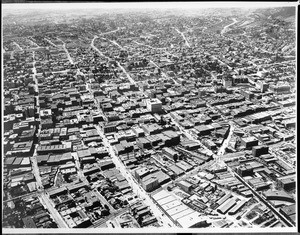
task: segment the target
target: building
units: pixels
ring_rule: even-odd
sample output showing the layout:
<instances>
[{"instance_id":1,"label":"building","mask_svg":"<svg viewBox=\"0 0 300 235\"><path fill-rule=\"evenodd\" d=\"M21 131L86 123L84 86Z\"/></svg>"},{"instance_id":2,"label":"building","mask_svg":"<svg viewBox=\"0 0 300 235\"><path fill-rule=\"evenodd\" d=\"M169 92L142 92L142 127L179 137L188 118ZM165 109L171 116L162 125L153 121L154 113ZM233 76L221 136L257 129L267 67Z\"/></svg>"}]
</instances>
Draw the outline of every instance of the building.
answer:
<instances>
[{"instance_id":1,"label":"building","mask_svg":"<svg viewBox=\"0 0 300 235\"><path fill-rule=\"evenodd\" d=\"M222 78L222 81L223 85L225 88L230 87L233 85L233 78L229 76L224 75L226 76Z\"/></svg>"},{"instance_id":2,"label":"building","mask_svg":"<svg viewBox=\"0 0 300 235\"><path fill-rule=\"evenodd\" d=\"M286 93L290 93L291 87L289 84L279 83L281 84L274 85L270 85L270 90L277 93L278 94Z\"/></svg>"},{"instance_id":3,"label":"building","mask_svg":"<svg viewBox=\"0 0 300 235\"><path fill-rule=\"evenodd\" d=\"M116 132L117 130L117 125L113 123L107 123L109 124L104 124L103 127L103 131L106 135L106 133Z\"/></svg>"},{"instance_id":4,"label":"building","mask_svg":"<svg viewBox=\"0 0 300 235\"><path fill-rule=\"evenodd\" d=\"M250 148L254 146L257 146L258 144L258 139L255 139L257 138L251 136L251 137L242 138L241 140L241 144L246 148Z\"/></svg>"},{"instance_id":5,"label":"building","mask_svg":"<svg viewBox=\"0 0 300 235\"><path fill-rule=\"evenodd\" d=\"M157 177L156 177L152 175L147 175L149 176L145 176L141 181L141 184L145 191L149 192L154 190L158 188L159 186L158 180Z\"/></svg>"},{"instance_id":6,"label":"building","mask_svg":"<svg viewBox=\"0 0 300 235\"><path fill-rule=\"evenodd\" d=\"M142 137L140 139L139 137L136 141L137 146L142 149L148 149L152 148L151 142L146 138Z\"/></svg>"},{"instance_id":7,"label":"building","mask_svg":"<svg viewBox=\"0 0 300 235\"><path fill-rule=\"evenodd\" d=\"M288 191L294 189L296 186L296 177L293 173L293 175L287 175L282 177L278 177L277 180L278 187L279 186L283 188L283 189Z\"/></svg>"},{"instance_id":8,"label":"building","mask_svg":"<svg viewBox=\"0 0 300 235\"><path fill-rule=\"evenodd\" d=\"M150 174L150 172L148 168L144 167L143 167L141 168L140 168L136 170L135 171L135 176L139 183L140 181L141 183L142 178Z\"/></svg>"},{"instance_id":9,"label":"building","mask_svg":"<svg viewBox=\"0 0 300 235\"><path fill-rule=\"evenodd\" d=\"M179 153L176 151L168 147L164 147L166 148L163 148L162 153L169 159L174 162L176 162L179 158Z\"/></svg>"},{"instance_id":10,"label":"building","mask_svg":"<svg viewBox=\"0 0 300 235\"><path fill-rule=\"evenodd\" d=\"M232 208L236 205L236 198L232 198L230 199L229 199L217 209L218 212L222 214L225 214Z\"/></svg>"},{"instance_id":11,"label":"building","mask_svg":"<svg viewBox=\"0 0 300 235\"><path fill-rule=\"evenodd\" d=\"M285 206L279 209L280 213L282 214L295 225L296 223L296 204L290 204L292 205Z\"/></svg>"},{"instance_id":12,"label":"building","mask_svg":"<svg viewBox=\"0 0 300 235\"><path fill-rule=\"evenodd\" d=\"M255 157L259 157L264 154L267 154L269 150L269 147L267 146L254 146L252 149L252 155Z\"/></svg>"},{"instance_id":13,"label":"building","mask_svg":"<svg viewBox=\"0 0 300 235\"><path fill-rule=\"evenodd\" d=\"M289 202L295 202L294 198L290 195L287 193L283 191L274 191L268 190L263 192L263 196L264 196L266 200L277 200Z\"/></svg>"},{"instance_id":14,"label":"building","mask_svg":"<svg viewBox=\"0 0 300 235\"><path fill-rule=\"evenodd\" d=\"M151 98L153 99L147 99L146 102L146 106L149 111L153 113L161 113L162 111L162 103L159 99L155 98Z\"/></svg>"},{"instance_id":15,"label":"building","mask_svg":"<svg viewBox=\"0 0 300 235\"><path fill-rule=\"evenodd\" d=\"M217 145L210 139L205 139L203 142L203 143L208 149L213 150L217 150Z\"/></svg>"},{"instance_id":16,"label":"building","mask_svg":"<svg viewBox=\"0 0 300 235\"><path fill-rule=\"evenodd\" d=\"M192 188L193 188L192 184L191 184L188 182L183 180L179 182L177 183L176 183L183 191L187 193L191 192Z\"/></svg>"},{"instance_id":17,"label":"building","mask_svg":"<svg viewBox=\"0 0 300 235\"><path fill-rule=\"evenodd\" d=\"M245 164L243 165L242 165L237 168L237 172L240 176L244 177L245 176L253 175L253 167L249 165Z\"/></svg>"}]
</instances>

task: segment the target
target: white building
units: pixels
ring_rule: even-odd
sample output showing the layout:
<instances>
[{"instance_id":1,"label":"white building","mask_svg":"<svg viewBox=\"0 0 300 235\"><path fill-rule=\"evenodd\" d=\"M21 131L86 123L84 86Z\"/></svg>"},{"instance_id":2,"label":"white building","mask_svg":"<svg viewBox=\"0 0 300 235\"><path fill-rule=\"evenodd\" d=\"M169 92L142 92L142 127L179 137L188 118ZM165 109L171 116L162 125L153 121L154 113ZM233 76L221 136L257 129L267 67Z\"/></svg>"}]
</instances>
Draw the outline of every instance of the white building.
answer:
<instances>
[{"instance_id":1,"label":"white building","mask_svg":"<svg viewBox=\"0 0 300 235\"><path fill-rule=\"evenodd\" d=\"M146 102L147 109L151 111L153 113L158 113L162 112L162 103L159 99L155 98L151 98L153 99L147 99Z\"/></svg>"}]
</instances>

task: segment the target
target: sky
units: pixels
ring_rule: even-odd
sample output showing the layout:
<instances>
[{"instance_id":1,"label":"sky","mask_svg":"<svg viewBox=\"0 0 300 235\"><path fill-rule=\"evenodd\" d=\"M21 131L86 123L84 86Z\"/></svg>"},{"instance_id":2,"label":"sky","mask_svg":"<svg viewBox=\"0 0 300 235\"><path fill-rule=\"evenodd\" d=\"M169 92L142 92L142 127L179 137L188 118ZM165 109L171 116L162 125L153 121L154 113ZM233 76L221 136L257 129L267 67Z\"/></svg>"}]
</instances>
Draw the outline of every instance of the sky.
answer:
<instances>
[{"instance_id":1,"label":"sky","mask_svg":"<svg viewBox=\"0 0 300 235\"><path fill-rule=\"evenodd\" d=\"M103 3L99 2L99 3L53 3L42 3L10 4L2 4L2 11L13 9L17 10L22 9L47 9L51 10L62 9L93 9L98 8L107 9L120 8L127 9L136 8L134 9L143 8L147 9L156 8L186 8L184 9L190 8L194 9L199 8L230 8L234 7L253 8L269 7L292 6L296 6L297 2L242 2L197 2L192 2L133 2L107 3L109 2Z\"/></svg>"}]
</instances>

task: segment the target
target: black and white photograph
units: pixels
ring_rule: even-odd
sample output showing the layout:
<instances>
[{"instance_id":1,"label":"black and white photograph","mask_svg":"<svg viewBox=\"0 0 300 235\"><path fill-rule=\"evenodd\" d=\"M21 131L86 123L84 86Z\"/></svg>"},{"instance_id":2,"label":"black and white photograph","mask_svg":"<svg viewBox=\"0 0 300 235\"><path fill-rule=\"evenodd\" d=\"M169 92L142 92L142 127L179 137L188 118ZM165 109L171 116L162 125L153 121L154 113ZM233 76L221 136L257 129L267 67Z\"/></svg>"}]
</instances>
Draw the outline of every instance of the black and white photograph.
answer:
<instances>
[{"instance_id":1,"label":"black and white photograph","mask_svg":"<svg viewBox=\"0 0 300 235\"><path fill-rule=\"evenodd\" d=\"M176 2L40 1L2 1L1 27L2 149L2 232L6 234L37 233L152 233L165 233L297 232L297 145L296 124L297 110L296 101L298 2L222 2L180 1Z\"/></svg>"}]
</instances>

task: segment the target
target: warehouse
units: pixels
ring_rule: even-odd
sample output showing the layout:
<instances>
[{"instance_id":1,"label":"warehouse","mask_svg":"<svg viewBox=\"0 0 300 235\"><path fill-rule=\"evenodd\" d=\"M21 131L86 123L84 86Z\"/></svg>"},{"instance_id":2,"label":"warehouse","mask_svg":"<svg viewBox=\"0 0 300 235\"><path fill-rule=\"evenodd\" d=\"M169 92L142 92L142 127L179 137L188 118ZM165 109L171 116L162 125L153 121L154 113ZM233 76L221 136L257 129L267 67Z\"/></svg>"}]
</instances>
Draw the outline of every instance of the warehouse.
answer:
<instances>
[{"instance_id":1,"label":"warehouse","mask_svg":"<svg viewBox=\"0 0 300 235\"><path fill-rule=\"evenodd\" d=\"M230 192L229 192L227 193L223 196L223 197L219 199L216 203L220 206L228 199L232 196Z\"/></svg>"},{"instance_id":2,"label":"warehouse","mask_svg":"<svg viewBox=\"0 0 300 235\"><path fill-rule=\"evenodd\" d=\"M170 168L172 172L173 172L178 176L180 176L184 174L184 172L181 168L177 167L174 163L174 165L169 166L169 170Z\"/></svg>"},{"instance_id":3,"label":"warehouse","mask_svg":"<svg viewBox=\"0 0 300 235\"><path fill-rule=\"evenodd\" d=\"M228 213L229 215L233 215L237 213L245 204L247 202L244 200L239 201L233 208L232 207Z\"/></svg>"},{"instance_id":4,"label":"warehouse","mask_svg":"<svg viewBox=\"0 0 300 235\"><path fill-rule=\"evenodd\" d=\"M224 203L224 204L220 206L217 210L219 213L226 214L232 207L236 205L236 198L232 198L228 200Z\"/></svg>"}]
</instances>

